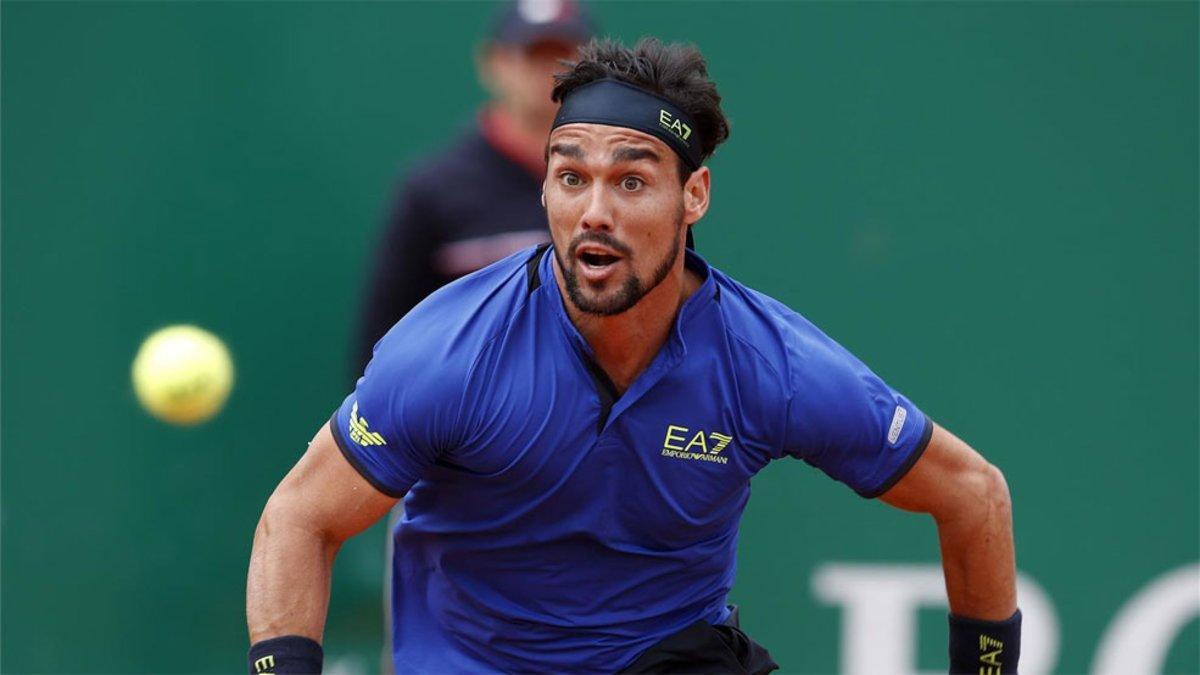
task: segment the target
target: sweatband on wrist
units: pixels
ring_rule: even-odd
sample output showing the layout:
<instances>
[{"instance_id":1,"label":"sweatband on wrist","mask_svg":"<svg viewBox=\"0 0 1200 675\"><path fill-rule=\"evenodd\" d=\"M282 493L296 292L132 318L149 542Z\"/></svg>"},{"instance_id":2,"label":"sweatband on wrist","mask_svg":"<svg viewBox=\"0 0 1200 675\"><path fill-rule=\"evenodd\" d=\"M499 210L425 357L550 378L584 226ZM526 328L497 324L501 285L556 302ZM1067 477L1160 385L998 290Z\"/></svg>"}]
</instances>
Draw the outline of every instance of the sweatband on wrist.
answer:
<instances>
[{"instance_id":1,"label":"sweatband on wrist","mask_svg":"<svg viewBox=\"0 0 1200 675\"><path fill-rule=\"evenodd\" d=\"M248 654L249 670L250 675L312 675L321 673L323 662L323 651L321 645L309 638L297 635L289 635L260 641L251 646Z\"/></svg>"},{"instance_id":2,"label":"sweatband on wrist","mask_svg":"<svg viewBox=\"0 0 1200 675\"><path fill-rule=\"evenodd\" d=\"M683 111L667 99L620 80L604 78L581 86L569 93L562 102L551 129L574 123L590 123L629 128L651 135L661 140L677 154L688 169L695 171L702 164L701 144L694 121Z\"/></svg>"},{"instance_id":3,"label":"sweatband on wrist","mask_svg":"<svg viewBox=\"0 0 1200 675\"><path fill-rule=\"evenodd\" d=\"M949 614L950 637L949 642L950 664L949 672L956 675L966 673L973 675L1016 675L1020 649L1021 613L1019 608L1011 617L1003 621L987 621Z\"/></svg>"}]
</instances>

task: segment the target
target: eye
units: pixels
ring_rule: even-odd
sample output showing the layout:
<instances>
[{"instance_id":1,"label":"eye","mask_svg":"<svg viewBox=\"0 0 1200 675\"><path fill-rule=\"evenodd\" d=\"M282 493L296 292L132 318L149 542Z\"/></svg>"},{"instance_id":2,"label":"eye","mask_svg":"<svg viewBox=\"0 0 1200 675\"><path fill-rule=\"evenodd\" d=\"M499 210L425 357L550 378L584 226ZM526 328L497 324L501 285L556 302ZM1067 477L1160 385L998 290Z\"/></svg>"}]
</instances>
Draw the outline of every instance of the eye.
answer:
<instances>
[{"instance_id":1,"label":"eye","mask_svg":"<svg viewBox=\"0 0 1200 675\"><path fill-rule=\"evenodd\" d=\"M565 185L571 187L576 187L582 185L582 179L576 174L572 172L564 172L560 174L560 181Z\"/></svg>"},{"instance_id":2,"label":"eye","mask_svg":"<svg viewBox=\"0 0 1200 675\"><path fill-rule=\"evenodd\" d=\"M621 187L627 191L636 191L644 185L644 181L640 178L633 176L627 176L621 180Z\"/></svg>"}]
</instances>

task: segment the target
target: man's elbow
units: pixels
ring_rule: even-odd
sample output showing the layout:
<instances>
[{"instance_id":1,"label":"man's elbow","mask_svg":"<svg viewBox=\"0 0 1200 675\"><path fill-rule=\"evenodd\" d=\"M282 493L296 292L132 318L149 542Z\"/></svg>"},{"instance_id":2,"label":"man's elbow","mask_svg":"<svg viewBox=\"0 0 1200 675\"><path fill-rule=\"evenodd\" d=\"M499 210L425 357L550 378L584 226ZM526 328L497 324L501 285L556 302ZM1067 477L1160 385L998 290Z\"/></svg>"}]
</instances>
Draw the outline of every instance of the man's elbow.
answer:
<instances>
[{"instance_id":1,"label":"man's elbow","mask_svg":"<svg viewBox=\"0 0 1200 675\"><path fill-rule=\"evenodd\" d=\"M984 472L986 476L985 481L985 494L984 499L989 506L989 512L993 517L1011 523L1012 505L1011 494L1004 474L999 468L989 463Z\"/></svg>"},{"instance_id":2,"label":"man's elbow","mask_svg":"<svg viewBox=\"0 0 1200 675\"><path fill-rule=\"evenodd\" d=\"M254 533L254 547L258 548L265 545L287 528L286 523L292 520L286 504L281 504L273 494L263 509L258 520Z\"/></svg>"},{"instance_id":3,"label":"man's elbow","mask_svg":"<svg viewBox=\"0 0 1200 675\"><path fill-rule=\"evenodd\" d=\"M254 543L256 547L285 539L289 540L300 539L320 542L322 548L336 550L343 541L332 532L318 526L305 507L302 500L296 498L281 489L277 489L267 502L258 521L254 535Z\"/></svg>"},{"instance_id":4,"label":"man's elbow","mask_svg":"<svg viewBox=\"0 0 1200 675\"><path fill-rule=\"evenodd\" d=\"M935 518L940 521L964 521L1001 523L1011 523L1012 503L1010 491L1004 474L998 467L986 462L980 467L970 471L959 480L958 499L954 500L953 508L942 514L935 514Z\"/></svg>"}]
</instances>

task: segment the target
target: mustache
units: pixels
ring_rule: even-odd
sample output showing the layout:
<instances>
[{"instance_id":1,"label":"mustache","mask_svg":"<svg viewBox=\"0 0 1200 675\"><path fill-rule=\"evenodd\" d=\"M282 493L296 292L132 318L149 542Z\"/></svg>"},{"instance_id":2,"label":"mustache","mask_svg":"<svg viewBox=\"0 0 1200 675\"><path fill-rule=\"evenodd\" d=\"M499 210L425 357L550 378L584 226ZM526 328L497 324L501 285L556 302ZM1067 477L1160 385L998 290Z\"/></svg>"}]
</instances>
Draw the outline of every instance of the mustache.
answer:
<instances>
[{"instance_id":1,"label":"mustache","mask_svg":"<svg viewBox=\"0 0 1200 675\"><path fill-rule=\"evenodd\" d=\"M633 252L631 248L608 233L595 231L588 231L579 235L572 240L568 248L568 255L571 259L575 258L579 247L587 243L592 243L605 246L617 252L623 257L627 258L631 256Z\"/></svg>"}]
</instances>

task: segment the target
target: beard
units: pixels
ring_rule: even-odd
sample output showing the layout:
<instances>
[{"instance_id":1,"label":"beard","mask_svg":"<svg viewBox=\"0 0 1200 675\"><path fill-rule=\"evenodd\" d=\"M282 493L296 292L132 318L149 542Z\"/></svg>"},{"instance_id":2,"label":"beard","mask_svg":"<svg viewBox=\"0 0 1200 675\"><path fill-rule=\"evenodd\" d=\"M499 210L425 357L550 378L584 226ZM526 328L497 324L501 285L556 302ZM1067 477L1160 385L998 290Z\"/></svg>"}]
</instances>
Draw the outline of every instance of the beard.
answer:
<instances>
[{"instance_id":1,"label":"beard","mask_svg":"<svg viewBox=\"0 0 1200 675\"><path fill-rule=\"evenodd\" d=\"M575 267L579 264L576 254L578 247L586 243L596 243L609 247L622 255L622 263L631 264L633 250L607 233L592 231L581 234L570 243L565 261L556 246L555 251L563 275L568 296L575 307L584 313L601 316L611 316L620 314L634 307L644 296L662 283L669 274L680 252L681 244L679 229L683 227L682 212L677 217L677 227L672 247L656 266L649 281L645 284L632 270L614 292L584 292Z\"/></svg>"}]
</instances>

